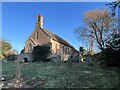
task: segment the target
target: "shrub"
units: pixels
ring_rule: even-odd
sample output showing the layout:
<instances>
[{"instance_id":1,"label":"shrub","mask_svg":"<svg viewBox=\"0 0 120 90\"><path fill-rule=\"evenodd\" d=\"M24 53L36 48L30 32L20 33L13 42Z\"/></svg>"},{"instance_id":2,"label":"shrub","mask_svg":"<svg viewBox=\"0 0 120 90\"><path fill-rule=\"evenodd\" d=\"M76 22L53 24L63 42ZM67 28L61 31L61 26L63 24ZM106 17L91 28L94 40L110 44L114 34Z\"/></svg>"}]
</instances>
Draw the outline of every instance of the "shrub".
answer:
<instances>
[{"instance_id":1,"label":"shrub","mask_svg":"<svg viewBox=\"0 0 120 90\"><path fill-rule=\"evenodd\" d=\"M100 64L105 64L107 66L116 66L116 67L120 66L120 59L119 61L120 55L120 42L119 44L120 40L120 36L116 34L112 35L111 37L110 39L109 37L106 43L106 48L101 52L97 55L95 56L98 56L98 60L102 63Z\"/></svg>"},{"instance_id":2,"label":"shrub","mask_svg":"<svg viewBox=\"0 0 120 90\"><path fill-rule=\"evenodd\" d=\"M75 57L71 56L67 61L69 63L78 63L79 61L79 57L77 56L73 56Z\"/></svg>"},{"instance_id":3,"label":"shrub","mask_svg":"<svg viewBox=\"0 0 120 90\"><path fill-rule=\"evenodd\" d=\"M120 66L120 59L119 61L120 57L120 35L118 34L114 34L109 38L108 39L106 43L106 48L102 53L103 56L102 56L104 59L107 66L118 66L116 67Z\"/></svg>"},{"instance_id":4,"label":"shrub","mask_svg":"<svg viewBox=\"0 0 120 90\"><path fill-rule=\"evenodd\" d=\"M104 66L118 66L116 67L120 66L120 61L119 60L120 56L120 52L109 48L105 48L107 49L103 49L105 50L101 52L94 55L94 62L96 62L100 63L101 67L102 66L106 65ZM103 64L104 64L104 65L103 65Z\"/></svg>"},{"instance_id":5,"label":"shrub","mask_svg":"<svg viewBox=\"0 0 120 90\"><path fill-rule=\"evenodd\" d=\"M119 55L120 51L119 53L118 51L108 48L106 49L101 53L101 57L105 62L106 66L118 66L116 67L120 66L120 60L119 62L120 54Z\"/></svg>"},{"instance_id":6,"label":"shrub","mask_svg":"<svg viewBox=\"0 0 120 90\"><path fill-rule=\"evenodd\" d=\"M100 63L102 59L101 56L102 56L101 52L97 53L92 56L93 61L96 63Z\"/></svg>"},{"instance_id":7,"label":"shrub","mask_svg":"<svg viewBox=\"0 0 120 90\"><path fill-rule=\"evenodd\" d=\"M79 56L78 58L77 56L73 58L73 63L78 63L79 61Z\"/></svg>"},{"instance_id":8,"label":"shrub","mask_svg":"<svg viewBox=\"0 0 120 90\"><path fill-rule=\"evenodd\" d=\"M84 48L85 47L80 47L79 50L81 57L83 57L85 55L86 51Z\"/></svg>"},{"instance_id":9,"label":"shrub","mask_svg":"<svg viewBox=\"0 0 120 90\"><path fill-rule=\"evenodd\" d=\"M35 46L32 53L33 57L33 62L37 61L41 62L39 61L46 62L50 61L47 57L50 53L50 46L48 45L37 45L39 46Z\"/></svg>"},{"instance_id":10,"label":"shrub","mask_svg":"<svg viewBox=\"0 0 120 90\"><path fill-rule=\"evenodd\" d=\"M7 61L15 61L17 59L17 55L13 54L14 55L10 55L5 58Z\"/></svg>"}]
</instances>

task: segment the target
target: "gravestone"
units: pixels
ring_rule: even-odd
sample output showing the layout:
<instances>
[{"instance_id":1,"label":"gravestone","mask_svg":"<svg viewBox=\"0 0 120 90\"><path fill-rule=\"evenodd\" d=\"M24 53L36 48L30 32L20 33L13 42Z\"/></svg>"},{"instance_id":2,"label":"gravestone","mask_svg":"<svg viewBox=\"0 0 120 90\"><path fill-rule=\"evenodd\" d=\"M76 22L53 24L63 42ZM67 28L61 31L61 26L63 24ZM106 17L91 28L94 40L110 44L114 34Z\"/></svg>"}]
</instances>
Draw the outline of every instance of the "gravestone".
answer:
<instances>
[{"instance_id":1,"label":"gravestone","mask_svg":"<svg viewBox=\"0 0 120 90\"><path fill-rule=\"evenodd\" d=\"M93 66L94 64L91 56L88 56L87 60L88 58L88 66Z\"/></svg>"},{"instance_id":2,"label":"gravestone","mask_svg":"<svg viewBox=\"0 0 120 90\"><path fill-rule=\"evenodd\" d=\"M61 63L61 57L58 55L53 55L51 60L55 65L59 65L60 67Z\"/></svg>"},{"instance_id":3,"label":"gravestone","mask_svg":"<svg viewBox=\"0 0 120 90\"><path fill-rule=\"evenodd\" d=\"M21 55L19 55L16 61L17 61L16 67L16 71L14 79L11 81L12 82L8 84L8 87L13 88L22 88L23 86L23 79L21 77L21 69L23 62L24 61L20 59L23 59L23 56Z\"/></svg>"},{"instance_id":4,"label":"gravestone","mask_svg":"<svg viewBox=\"0 0 120 90\"><path fill-rule=\"evenodd\" d=\"M21 65L22 63L18 61L17 62L16 69L16 73L15 77L16 79L21 77Z\"/></svg>"},{"instance_id":5,"label":"gravestone","mask_svg":"<svg viewBox=\"0 0 120 90\"><path fill-rule=\"evenodd\" d=\"M21 69L24 62L24 58L23 60L24 55L22 54L20 54L17 59L16 71L15 78L16 79L22 78L21 77Z\"/></svg>"}]
</instances>

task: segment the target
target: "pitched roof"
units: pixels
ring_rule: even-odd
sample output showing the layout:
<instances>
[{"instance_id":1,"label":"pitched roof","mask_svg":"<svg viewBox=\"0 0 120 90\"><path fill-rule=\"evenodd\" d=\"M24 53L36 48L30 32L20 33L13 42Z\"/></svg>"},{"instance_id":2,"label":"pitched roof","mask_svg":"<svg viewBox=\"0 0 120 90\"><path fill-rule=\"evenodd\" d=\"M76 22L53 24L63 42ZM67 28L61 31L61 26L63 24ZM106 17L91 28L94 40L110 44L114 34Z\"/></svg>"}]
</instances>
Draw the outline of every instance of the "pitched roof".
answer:
<instances>
[{"instance_id":1,"label":"pitched roof","mask_svg":"<svg viewBox=\"0 0 120 90\"><path fill-rule=\"evenodd\" d=\"M74 47L65 40L57 35L52 33L53 32L49 32L49 31L45 29L39 28L39 29L44 31L49 37L58 42L72 48L76 50ZM31 34L27 40L26 41L26 42L30 39L32 35L33 34ZM33 33L35 31L31 32Z\"/></svg>"},{"instance_id":2,"label":"pitched roof","mask_svg":"<svg viewBox=\"0 0 120 90\"><path fill-rule=\"evenodd\" d=\"M55 34L52 34L54 33L47 31L49 30L43 29L44 31L45 32L54 40L60 43L70 47L76 49L71 45L67 42L67 41Z\"/></svg>"}]
</instances>

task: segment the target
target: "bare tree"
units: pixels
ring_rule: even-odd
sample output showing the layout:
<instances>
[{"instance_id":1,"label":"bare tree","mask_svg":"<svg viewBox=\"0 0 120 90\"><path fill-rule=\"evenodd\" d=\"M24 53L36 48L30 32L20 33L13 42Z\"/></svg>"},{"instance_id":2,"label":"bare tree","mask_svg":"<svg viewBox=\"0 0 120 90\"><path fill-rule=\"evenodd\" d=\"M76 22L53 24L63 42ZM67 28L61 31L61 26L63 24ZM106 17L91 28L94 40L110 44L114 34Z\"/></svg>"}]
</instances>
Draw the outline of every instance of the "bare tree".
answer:
<instances>
[{"instance_id":1,"label":"bare tree","mask_svg":"<svg viewBox=\"0 0 120 90\"><path fill-rule=\"evenodd\" d=\"M115 1L107 4L105 5L109 6L109 8L111 9L110 12L111 10L111 14L114 18L116 16L116 12L118 8L118 15L117 24L119 24L120 25L120 14L119 15L120 7L120 0L115 0ZM120 34L120 26L118 27L117 31L116 29L114 34Z\"/></svg>"},{"instance_id":2,"label":"bare tree","mask_svg":"<svg viewBox=\"0 0 120 90\"><path fill-rule=\"evenodd\" d=\"M97 10L99 9L96 10L88 11L84 13L84 16L83 21L85 25L85 26L79 28L75 30L75 32L78 38L82 38L87 37L91 38L92 41L90 41L91 43L91 47L93 47L93 41L96 41L98 45L98 47L102 50L104 50L105 46L105 42L109 35L116 29L115 20L112 16L111 17L108 11L109 10Z\"/></svg>"},{"instance_id":3,"label":"bare tree","mask_svg":"<svg viewBox=\"0 0 120 90\"><path fill-rule=\"evenodd\" d=\"M120 8L120 0L116 0L116 1L106 4L106 5L110 7L112 12L112 16L115 16L116 14L116 9L117 7Z\"/></svg>"},{"instance_id":4,"label":"bare tree","mask_svg":"<svg viewBox=\"0 0 120 90\"><path fill-rule=\"evenodd\" d=\"M74 30L76 31L74 32L76 36L79 41L83 41L82 42L85 46L87 51L90 51L90 39L89 35L87 36L88 35L84 35L84 33L88 33L85 27L80 27Z\"/></svg>"}]
</instances>

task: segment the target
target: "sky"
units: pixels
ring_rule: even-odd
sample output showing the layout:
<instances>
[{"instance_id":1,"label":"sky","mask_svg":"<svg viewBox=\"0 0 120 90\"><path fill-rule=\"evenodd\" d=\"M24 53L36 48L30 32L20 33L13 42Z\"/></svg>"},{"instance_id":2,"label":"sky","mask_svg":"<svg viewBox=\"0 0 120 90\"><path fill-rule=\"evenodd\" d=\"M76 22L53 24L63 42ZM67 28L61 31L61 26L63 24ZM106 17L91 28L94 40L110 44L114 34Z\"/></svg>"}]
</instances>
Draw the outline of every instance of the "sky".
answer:
<instances>
[{"instance_id":1,"label":"sky","mask_svg":"<svg viewBox=\"0 0 120 90\"><path fill-rule=\"evenodd\" d=\"M50 31L51 32L56 34L66 40L77 49L79 49L80 46L84 46L84 44L82 42L78 41L74 33L74 30L79 27L83 25L83 20L82 22L83 17L83 13L86 11L97 9L103 9L107 8L106 3L104 2L64 2L33 2L13 2L3 2L2 5L2 38L7 41L12 45L13 49L19 51L19 52L24 48L25 44L25 42L30 35L33 31L35 29L36 17L38 14L42 14L42 15L44 18L44 22L43 27Z\"/></svg>"}]
</instances>

